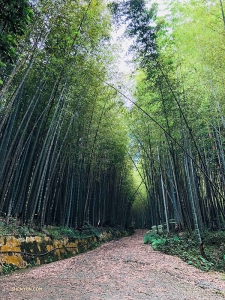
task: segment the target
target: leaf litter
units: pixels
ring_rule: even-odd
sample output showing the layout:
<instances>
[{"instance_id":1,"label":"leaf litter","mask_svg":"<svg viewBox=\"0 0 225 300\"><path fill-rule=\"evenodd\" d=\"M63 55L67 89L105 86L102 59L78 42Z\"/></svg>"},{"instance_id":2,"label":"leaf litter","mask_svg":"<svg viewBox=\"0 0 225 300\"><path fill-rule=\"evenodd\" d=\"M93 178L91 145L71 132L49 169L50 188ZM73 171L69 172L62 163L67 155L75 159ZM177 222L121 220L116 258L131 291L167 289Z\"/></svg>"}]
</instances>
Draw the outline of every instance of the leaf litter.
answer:
<instances>
[{"instance_id":1,"label":"leaf litter","mask_svg":"<svg viewBox=\"0 0 225 300\"><path fill-rule=\"evenodd\" d=\"M136 230L134 235L106 243L95 249L78 255L74 257L12 274L0 278L0 288L1 290L0 299L5 300L17 299L32 300L40 299L47 300L55 299L58 300L123 300L127 299L131 300L148 299L153 300L157 299L164 300L198 300L225 299L225 287L224 274L217 272L204 272L184 262L178 257L168 255L153 250L151 246L143 243L143 237L146 231L144 230Z\"/></svg>"}]
</instances>

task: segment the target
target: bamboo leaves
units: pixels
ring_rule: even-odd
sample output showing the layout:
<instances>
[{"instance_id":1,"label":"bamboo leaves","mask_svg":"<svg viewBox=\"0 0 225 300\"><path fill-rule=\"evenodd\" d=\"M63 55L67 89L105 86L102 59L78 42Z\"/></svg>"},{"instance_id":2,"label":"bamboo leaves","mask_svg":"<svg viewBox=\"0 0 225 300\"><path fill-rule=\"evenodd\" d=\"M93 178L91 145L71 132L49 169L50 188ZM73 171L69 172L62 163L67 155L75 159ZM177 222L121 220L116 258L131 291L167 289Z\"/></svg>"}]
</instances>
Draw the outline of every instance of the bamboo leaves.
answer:
<instances>
[{"instance_id":1,"label":"bamboo leaves","mask_svg":"<svg viewBox=\"0 0 225 300\"><path fill-rule=\"evenodd\" d=\"M1 185L0 196L0 208L7 214L6 223L13 216L19 217L26 224L42 226L54 223L72 227L83 226L87 221L96 226L98 222L116 225L128 225L130 206L126 192L131 193L132 187L129 177L129 167L126 155L128 139L126 127L114 93L104 82L107 72L107 66L112 56L107 40L109 36L110 23L108 19L109 14L103 1L59 1L39 1L34 5L36 17L35 32L30 31L24 40L29 50L22 64L18 61L18 66L12 72L16 71L11 80L6 82L1 94L2 106L0 124L1 138L0 142L1 160L0 181Z\"/></svg>"}]
</instances>

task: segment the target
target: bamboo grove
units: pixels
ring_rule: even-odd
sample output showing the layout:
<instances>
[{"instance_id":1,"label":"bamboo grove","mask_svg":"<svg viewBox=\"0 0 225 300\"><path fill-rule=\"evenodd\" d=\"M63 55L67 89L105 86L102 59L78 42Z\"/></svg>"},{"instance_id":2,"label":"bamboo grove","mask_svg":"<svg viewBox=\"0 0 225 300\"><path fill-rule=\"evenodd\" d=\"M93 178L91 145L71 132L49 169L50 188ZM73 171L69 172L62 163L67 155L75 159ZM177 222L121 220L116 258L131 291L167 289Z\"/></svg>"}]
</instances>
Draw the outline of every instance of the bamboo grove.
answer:
<instances>
[{"instance_id":1,"label":"bamboo grove","mask_svg":"<svg viewBox=\"0 0 225 300\"><path fill-rule=\"evenodd\" d=\"M156 15L157 6L153 5L147 10L144 1L133 0L119 5L114 3L112 7L117 16L121 16L127 25L127 33L134 41L133 48L138 66L136 77L137 84L135 94L136 102L130 110L129 123L131 133L133 140L130 152L135 159L134 163L142 179L142 187L146 192L141 191L134 204L133 217L139 227L145 226L149 228L154 225L164 224L167 231L178 228L191 231L195 229L200 244L202 230L206 228L214 230L224 229L225 221L225 182L224 131L225 127L224 116L224 74L225 68L224 61L225 49L224 12L223 1L172 1L168 4L170 13L162 17Z\"/></svg>"},{"instance_id":2,"label":"bamboo grove","mask_svg":"<svg viewBox=\"0 0 225 300\"><path fill-rule=\"evenodd\" d=\"M1 65L0 118L0 210L8 225L11 218L18 218L25 224L42 226L54 224L76 228L82 226L87 222L94 226L106 224L113 226L118 225L125 227L130 223L131 198L134 191L132 185L131 164L127 156L128 134L123 118L123 108L115 92L103 82L109 77L109 67L113 59L109 41L111 28L109 11L103 1L94 0L80 1L47 0L31 1L21 0L19 1L8 1L2 5L0 23L1 33L0 37L1 49L0 61Z\"/></svg>"},{"instance_id":3,"label":"bamboo grove","mask_svg":"<svg viewBox=\"0 0 225 300\"><path fill-rule=\"evenodd\" d=\"M149 227L163 223L168 232L174 227L186 230L195 230L200 244L202 229L224 229L225 217L225 166L224 145L225 122L224 118L225 24L223 1L200 0L168 1L169 14L157 18L157 5L143 0L115 1L106 5L107 1L93 0L77 1L49 0L21 1L7 1L0 12L0 151L0 210L9 224L10 218L18 218L25 224L36 224L41 227L53 224L77 228L88 222L94 226L101 224L128 226L132 223L137 227ZM110 39L113 19L118 27L120 22L125 22L127 36L131 37L133 42L132 50L137 68L135 73L136 87L132 106L126 109L121 100L127 93L116 86L115 54Z\"/></svg>"}]
</instances>

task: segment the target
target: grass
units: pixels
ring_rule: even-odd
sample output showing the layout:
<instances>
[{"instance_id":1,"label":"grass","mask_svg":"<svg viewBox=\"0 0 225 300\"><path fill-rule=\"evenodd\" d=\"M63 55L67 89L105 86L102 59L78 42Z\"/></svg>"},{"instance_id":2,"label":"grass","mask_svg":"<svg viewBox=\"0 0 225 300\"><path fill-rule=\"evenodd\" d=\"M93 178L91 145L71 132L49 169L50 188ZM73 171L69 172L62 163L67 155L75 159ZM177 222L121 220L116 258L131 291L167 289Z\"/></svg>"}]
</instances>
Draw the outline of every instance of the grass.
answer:
<instances>
[{"instance_id":1,"label":"grass","mask_svg":"<svg viewBox=\"0 0 225 300\"><path fill-rule=\"evenodd\" d=\"M154 250L158 250L166 254L175 255L179 257L190 265L193 265L198 268L205 271L210 271L217 270L215 271L225 272L225 231L220 231L215 232L205 231L203 234L205 257L201 256L199 245L195 238L194 232L190 234L184 232L177 234L169 234L162 233L158 234L152 231L148 231L143 239L144 243L151 244Z\"/></svg>"}]
</instances>

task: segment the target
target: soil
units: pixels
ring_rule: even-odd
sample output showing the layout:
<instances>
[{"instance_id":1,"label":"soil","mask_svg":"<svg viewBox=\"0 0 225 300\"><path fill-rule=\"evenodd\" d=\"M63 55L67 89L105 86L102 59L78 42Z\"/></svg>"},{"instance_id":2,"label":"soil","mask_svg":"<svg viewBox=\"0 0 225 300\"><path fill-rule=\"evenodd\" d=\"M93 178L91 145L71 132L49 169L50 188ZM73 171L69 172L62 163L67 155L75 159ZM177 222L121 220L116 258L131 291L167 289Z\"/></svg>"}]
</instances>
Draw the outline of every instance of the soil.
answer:
<instances>
[{"instance_id":1,"label":"soil","mask_svg":"<svg viewBox=\"0 0 225 300\"><path fill-rule=\"evenodd\" d=\"M67 300L71 299L76 300L120 300L129 299L136 300L140 299L181 300L196 300L225 299L225 274L216 272L211 272L205 273L186 263L177 257L167 255L152 249L150 245L145 245L142 240L145 231L141 230L136 230L134 235L124 238L106 243L95 249L78 255L72 258L52 263L9 275L0 278L0 299L4 300L37 299L50 300L54 299L59 300Z\"/></svg>"}]
</instances>

